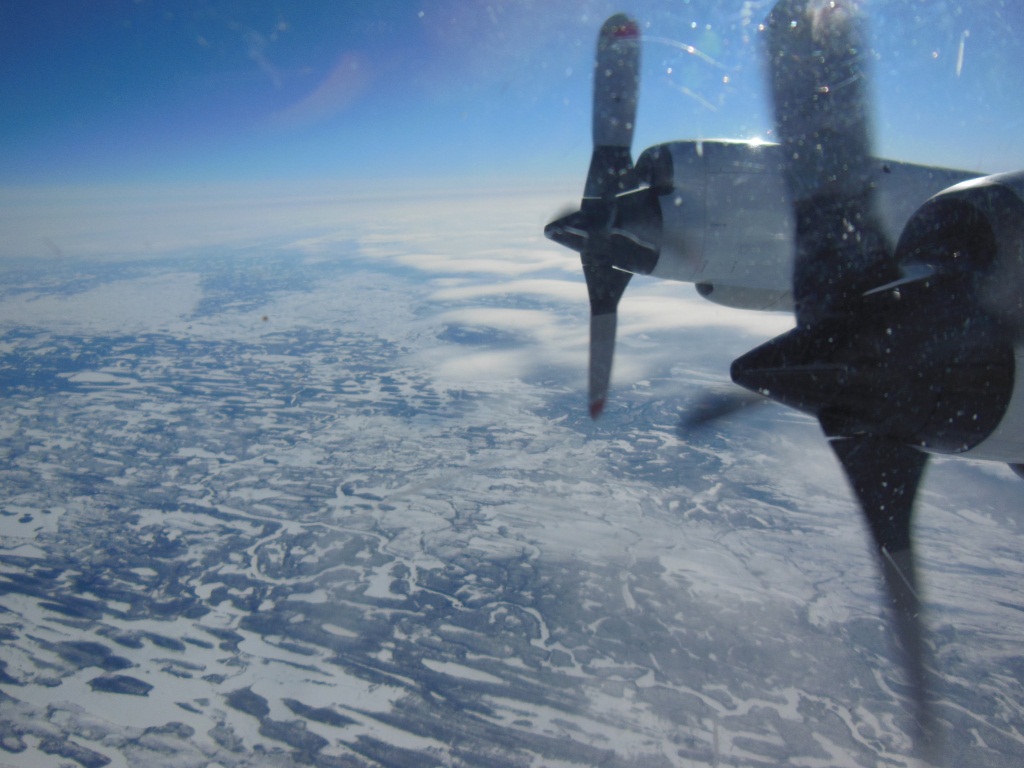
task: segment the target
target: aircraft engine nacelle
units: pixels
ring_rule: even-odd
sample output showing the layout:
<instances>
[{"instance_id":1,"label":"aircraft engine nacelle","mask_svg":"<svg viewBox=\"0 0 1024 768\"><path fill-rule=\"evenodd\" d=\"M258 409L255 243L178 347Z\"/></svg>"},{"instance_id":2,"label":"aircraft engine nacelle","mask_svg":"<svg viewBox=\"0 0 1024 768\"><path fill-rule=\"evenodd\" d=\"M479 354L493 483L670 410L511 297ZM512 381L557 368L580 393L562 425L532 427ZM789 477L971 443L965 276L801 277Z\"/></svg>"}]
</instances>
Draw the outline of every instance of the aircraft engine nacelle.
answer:
<instances>
[{"instance_id":1,"label":"aircraft engine nacelle","mask_svg":"<svg viewBox=\"0 0 1024 768\"><path fill-rule=\"evenodd\" d=\"M620 234L635 233L646 243L658 242L645 261L620 260L619 268L663 278L695 283L702 297L730 307L791 311L794 224L790 194L784 178L782 148L767 142L715 141L675 141L648 148L636 162L636 175L643 188L621 197L615 226ZM878 194L880 222L884 233L894 244L920 201L976 174L875 159L871 161L872 182ZM657 229L658 238L646 234Z\"/></svg>"},{"instance_id":2,"label":"aircraft engine nacelle","mask_svg":"<svg viewBox=\"0 0 1024 768\"><path fill-rule=\"evenodd\" d=\"M1024 172L981 177L962 182L937 194L920 207L907 223L897 245L896 257L901 266L932 265L943 272L961 274L975 289L983 305L1013 329L1018 338L1024 338L1024 185Z\"/></svg>"},{"instance_id":3,"label":"aircraft engine nacelle","mask_svg":"<svg viewBox=\"0 0 1024 768\"><path fill-rule=\"evenodd\" d=\"M927 201L909 220L896 247L896 258L905 274L934 275L922 283L926 291L932 283L941 291L942 305L935 309L955 319L956 326L944 334L947 340L962 334L966 348L948 357L946 367L952 375L980 350L990 349L990 361L999 349L1003 365L977 368L973 375L978 389L965 393L965 401L958 410L968 410L974 423L982 422L994 425L957 447L955 443L946 448L970 457L1017 463L1024 461L1024 249L1024 172L976 178L950 187ZM948 377L943 389L948 392L951 384ZM952 423L957 417L951 413L946 419Z\"/></svg>"},{"instance_id":4,"label":"aircraft engine nacelle","mask_svg":"<svg viewBox=\"0 0 1024 768\"><path fill-rule=\"evenodd\" d=\"M894 253L900 276L857 297L857 309L826 313L810 325L801 325L742 356L733 363L732 376L737 383L816 416L829 438L882 433L895 441L933 453L961 455L1016 465L1024 463L1024 338L1019 290L1024 283L1024 175L999 175L958 184L932 197L909 218Z\"/></svg>"},{"instance_id":5,"label":"aircraft engine nacelle","mask_svg":"<svg viewBox=\"0 0 1024 768\"><path fill-rule=\"evenodd\" d=\"M789 310L793 223L789 199L778 160L778 147L772 144L720 141L695 142L689 141L657 145L646 150L637 161L636 169L641 181L649 185L649 193L658 207L663 229L660 256L652 272L653 276L694 283L704 298L733 307Z\"/></svg>"}]
</instances>

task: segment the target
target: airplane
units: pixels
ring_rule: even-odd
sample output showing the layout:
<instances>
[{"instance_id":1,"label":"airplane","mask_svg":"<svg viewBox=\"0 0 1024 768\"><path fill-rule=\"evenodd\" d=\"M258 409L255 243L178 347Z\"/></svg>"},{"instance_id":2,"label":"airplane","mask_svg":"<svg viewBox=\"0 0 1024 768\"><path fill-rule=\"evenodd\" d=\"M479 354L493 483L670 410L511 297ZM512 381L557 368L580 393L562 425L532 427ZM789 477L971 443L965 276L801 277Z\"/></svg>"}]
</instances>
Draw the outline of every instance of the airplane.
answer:
<instances>
[{"instance_id":1,"label":"airplane","mask_svg":"<svg viewBox=\"0 0 1024 768\"><path fill-rule=\"evenodd\" d=\"M589 407L593 419L603 411L609 387L619 300L634 273L693 283L702 297L729 307L795 312L796 327L734 360L729 373L741 388L815 416L844 471L872 535L890 605L891 620L922 736L932 732L911 525L917 488L931 453L1002 462L1024 475L1024 172L987 175L874 158L869 123L866 22L855 0L779 0L761 27L777 143L733 141L676 141L648 148L633 164L631 146L637 105L641 35L637 21L623 13L609 17L599 32L594 78L593 151L580 208L546 225L545 236L580 253L590 304Z\"/></svg>"}]
</instances>

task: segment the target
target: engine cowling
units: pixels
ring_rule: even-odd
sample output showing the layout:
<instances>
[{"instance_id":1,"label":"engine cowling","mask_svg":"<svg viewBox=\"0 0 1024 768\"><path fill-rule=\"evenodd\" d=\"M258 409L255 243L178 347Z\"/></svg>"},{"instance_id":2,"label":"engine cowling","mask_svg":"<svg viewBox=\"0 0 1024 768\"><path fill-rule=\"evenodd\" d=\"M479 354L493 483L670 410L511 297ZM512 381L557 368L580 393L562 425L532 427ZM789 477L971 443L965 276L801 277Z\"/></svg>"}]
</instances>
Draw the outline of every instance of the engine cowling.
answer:
<instances>
[{"instance_id":1,"label":"engine cowling","mask_svg":"<svg viewBox=\"0 0 1024 768\"><path fill-rule=\"evenodd\" d=\"M925 203L907 223L895 253L905 272L932 267L939 281L956 284L947 288L950 311L958 315L969 328L964 332L979 345L996 338L1013 352L1011 376L1004 396L977 400L975 408L998 412L995 426L961 453L970 457L1017 463L1024 461L1024 253L1024 172L983 177L963 182L941 192Z\"/></svg>"},{"instance_id":2,"label":"engine cowling","mask_svg":"<svg viewBox=\"0 0 1024 768\"><path fill-rule=\"evenodd\" d=\"M920 207L907 223L899 240L895 256L901 265L912 268L919 264L941 265L942 271L959 273L974 286L982 305L1005 324L1019 338L1024 338L1024 185L1024 171L1010 174L1000 174L964 181L937 194Z\"/></svg>"},{"instance_id":3,"label":"engine cowling","mask_svg":"<svg viewBox=\"0 0 1024 768\"><path fill-rule=\"evenodd\" d=\"M711 301L731 307L751 309L790 310L794 245L793 208L782 171L784 158L778 145L764 142L720 141L681 141L652 146L641 155L636 164L637 180L645 186L645 204L658 206L662 230L658 257L651 273L656 277L695 283L700 294ZM895 242L918 204L951 185L977 175L970 172L927 167L874 158L870 162L871 181L878 195L881 226L891 242Z\"/></svg>"},{"instance_id":4,"label":"engine cowling","mask_svg":"<svg viewBox=\"0 0 1024 768\"><path fill-rule=\"evenodd\" d=\"M953 186L928 200L908 219L893 256L903 276L867 292L854 306L772 340L735 361L732 376L739 383L816 416L830 438L875 433L934 453L953 453L1014 464L1024 463L1024 332L1018 287L1024 283L1024 174L986 177Z\"/></svg>"}]
</instances>

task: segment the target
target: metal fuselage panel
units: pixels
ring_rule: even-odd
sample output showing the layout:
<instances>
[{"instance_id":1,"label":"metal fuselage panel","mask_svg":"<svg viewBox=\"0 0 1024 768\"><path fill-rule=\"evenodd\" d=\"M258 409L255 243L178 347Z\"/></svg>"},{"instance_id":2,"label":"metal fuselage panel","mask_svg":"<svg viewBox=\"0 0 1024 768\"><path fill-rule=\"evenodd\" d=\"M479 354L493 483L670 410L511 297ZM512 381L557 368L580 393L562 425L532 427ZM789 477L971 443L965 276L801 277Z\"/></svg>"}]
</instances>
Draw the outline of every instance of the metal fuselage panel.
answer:
<instances>
[{"instance_id":1,"label":"metal fuselage panel","mask_svg":"<svg viewBox=\"0 0 1024 768\"><path fill-rule=\"evenodd\" d=\"M657 183L663 226L662 249L652 276L697 284L702 295L718 304L747 309L792 310L791 289L794 243L792 206L782 172L781 148L774 144L718 141L687 141L657 145L643 154L667 155L672 162L651 163L666 172L670 167L672 178ZM981 174L876 159L877 208L886 234L894 245L909 218L923 202L948 187Z\"/></svg>"}]
</instances>

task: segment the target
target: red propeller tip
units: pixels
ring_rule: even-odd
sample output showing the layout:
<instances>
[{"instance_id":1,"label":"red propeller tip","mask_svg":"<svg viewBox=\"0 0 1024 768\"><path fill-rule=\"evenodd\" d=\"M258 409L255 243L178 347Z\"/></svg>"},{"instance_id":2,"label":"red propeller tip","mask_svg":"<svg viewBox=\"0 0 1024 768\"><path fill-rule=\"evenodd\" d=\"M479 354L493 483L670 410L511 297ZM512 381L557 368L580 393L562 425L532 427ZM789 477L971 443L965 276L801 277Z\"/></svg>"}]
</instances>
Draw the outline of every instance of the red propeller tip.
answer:
<instances>
[{"instance_id":1,"label":"red propeller tip","mask_svg":"<svg viewBox=\"0 0 1024 768\"><path fill-rule=\"evenodd\" d=\"M602 398L591 403L589 409L591 418L595 419L599 417L603 411L605 404L605 399Z\"/></svg>"},{"instance_id":2,"label":"red propeller tip","mask_svg":"<svg viewBox=\"0 0 1024 768\"><path fill-rule=\"evenodd\" d=\"M629 39L639 37L639 29L637 24L634 20L630 19L629 20L616 27L612 32L612 36L617 39Z\"/></svg>"}]
</instances>

